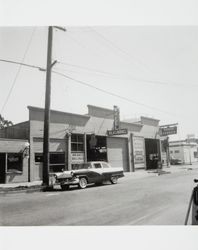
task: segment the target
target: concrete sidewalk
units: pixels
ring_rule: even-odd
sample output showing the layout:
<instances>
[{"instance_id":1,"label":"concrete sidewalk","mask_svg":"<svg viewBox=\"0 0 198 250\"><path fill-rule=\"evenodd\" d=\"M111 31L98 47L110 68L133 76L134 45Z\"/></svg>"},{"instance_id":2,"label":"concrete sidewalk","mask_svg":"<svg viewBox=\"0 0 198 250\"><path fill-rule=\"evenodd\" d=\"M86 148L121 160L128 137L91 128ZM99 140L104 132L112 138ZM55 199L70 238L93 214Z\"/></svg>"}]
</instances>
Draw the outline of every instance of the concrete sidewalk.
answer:
<instances>
[{"instance_id":1,"label":"concrete sidewalk","mask_svg":"<svg viewBox=\"0 0 198 250\"><path fill-rule=\"evenodd\" d=\"M126 179L130 178L131 179L138 179L145 178L153 176L158 176L158 175L175 173L184 171L197 170L198 172L198 162L191 165L174 165L168 166L170 167L165 166L160 170L148 170L140 169L142 170L137 170L134 172L126 172L125 174L125 178L122 180ZM1 193L14 192L28 192L41 191L42 189L42 181L35 181L31 182L15 183L0 184L0 195Z\"/></svg>"},{"instance_id":2,"label":"concrete sidewalk","mask_svg":"<svg viewBox=\"0 0 198 250\"><path fill-rule=\"evenodd\" d=\"M0 194L10 193L17 192L15 193L22 192L34 192L41 191L42 189L42 181L35 181L31 182L15 183L0 184Z\"/></svg>"}]
</instances>

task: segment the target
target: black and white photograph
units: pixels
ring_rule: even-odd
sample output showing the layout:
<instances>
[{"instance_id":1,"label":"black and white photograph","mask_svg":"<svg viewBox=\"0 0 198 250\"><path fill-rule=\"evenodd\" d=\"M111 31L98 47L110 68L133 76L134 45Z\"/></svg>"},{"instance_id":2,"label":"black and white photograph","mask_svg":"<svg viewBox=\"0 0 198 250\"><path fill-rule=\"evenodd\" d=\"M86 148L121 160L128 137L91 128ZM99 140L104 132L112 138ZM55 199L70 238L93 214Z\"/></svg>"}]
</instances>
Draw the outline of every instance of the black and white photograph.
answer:
<instances>
[{"instance_id":1,"label":"black and white photograph","mask_svg":"<svg viewBox=\"0 0 198 250\"><path fill-rule=\"evenodd\" d=\"M2 21L0 27L0 229L8 233L14 228L27 234L30 227L38 235L39 230L57 230L48 237L55 237L56 242L66 234L74 233L73 244L84 249L84 236L82 245L77 240L83 230L91 235L96 230L104 229L103 234L99 235L101 246L105 245L103 238L120 239L133 234L137 241L143 241L144 237L138 234L138 230L143 230L142 235L149 233L145 238L145 242L154 236L159 241L158 234L161 227L165 238L166 230L170 238L176 230L187 237L190 233L193 238L198 220L198 101L198 27L193 16L195 9L190 12L193 5L186 9L188 19L179 19L180 23L175 22L170 18L168 22L163 22L159 17L162 9L156 14L161 21L153 22L153 16L147 24L139 20L131 23L116 16L117 22L97 22L67 22L63 18L64 9L56 11L57 21L52 18L46 22L24 22L17 24L8 20L8 25ZM118 3L111 1L102 8L114 8L119 13ZM92 239L86 236L86 243L95 246L97 240L95 235ZM193 250L196 244L189 236L187 247ZM3 241L3 250L11 249L6 243L7 234ZM66 245L61 247L73 247L65 235ZM131 8L139 5L135 0L133 4L126 1ZM124 246L118 241L115 245L118 250ZM29 20L26 12L22 18ZM76 12L80 13L82 2ZM141 13L137 7L140 18L145 12ZM38 17L42 15L38 6ZM53 246L48 242L47 249ZM87 16L95 14L88 11ZM169 8L170 15L175 16ZM53 12L52 4L49 13ZM108 238L105 233L111 232ZM111 247L109 240L106 246ZM4 3L4 10L8 11Z\"/></svg>"}]
</instances>

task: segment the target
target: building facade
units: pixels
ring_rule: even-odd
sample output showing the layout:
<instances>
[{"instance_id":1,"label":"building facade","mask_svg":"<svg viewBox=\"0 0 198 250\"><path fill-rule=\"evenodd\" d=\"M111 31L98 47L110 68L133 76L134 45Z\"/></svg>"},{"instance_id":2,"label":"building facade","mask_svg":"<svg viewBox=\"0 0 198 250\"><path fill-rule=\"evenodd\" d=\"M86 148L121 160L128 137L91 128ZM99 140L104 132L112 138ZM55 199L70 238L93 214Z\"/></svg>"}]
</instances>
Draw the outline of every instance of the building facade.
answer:
<instances>
[{"instance_id":1,"label":"building facade","mask_svg":"<svg viewBox=\"0 0 198 250\"><path fill-rule=\"evenodd\" d=\"M114 110L88 105L88 113L85 115L75 114L51 110L50 121L50 143L49 147L50 155L50 171L53 172L65 170L75 169L77 164L89 161L96 161L100 160L107 161L114 167L123 167L125 172L132 172L141 169L156 169L158 166L158 161L161 160L161 145L159 135L159 120L142 116L139 121L134 122L128 121L119 121L119 128L127 130L127 134L109 136L107 131L115 129L115 121ZM1 174L6 178L2 178L2 183L22 180L27 181L42 180L43 154L43 138L44 116L44 109L29 106L29 120L23 123L18 124L0 131L0 136L5 138L0 140L2 146L10 140L16 141L17 145L17 150L11 149L4 150L5 156L9 158L9 152L16 153L22 152L22 171L12 180L8 178L8 165ZM27 143L29 143L28 153L24 154L23 150L27 150ZM7 165L2 159L1 165Z\"/></svg>"},{"instance_id":2,"label":"building facade","mask_svg":"<svg viewBox=\"0 0 198 250\"><path fill-rule=\"evenodd\" d=\"M197 143L193 142L189 142L186 140L182 140L178 141L170 141L169 144L169 148L170 158L175 159L181 160L182 164L190 164L194 163L198 161L198 147Z\"/></svg>"}]
</instances>

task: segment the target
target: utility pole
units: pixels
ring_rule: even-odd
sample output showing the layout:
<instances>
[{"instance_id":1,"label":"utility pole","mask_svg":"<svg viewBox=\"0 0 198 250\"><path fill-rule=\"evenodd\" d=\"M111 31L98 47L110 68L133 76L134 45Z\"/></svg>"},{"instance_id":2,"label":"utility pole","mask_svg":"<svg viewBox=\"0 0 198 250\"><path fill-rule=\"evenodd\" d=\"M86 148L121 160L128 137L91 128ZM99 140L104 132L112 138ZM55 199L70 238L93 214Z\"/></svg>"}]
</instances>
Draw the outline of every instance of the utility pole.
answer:
<instances>
[{"instance_id":1,"label":"utility pole","mask_svg":"<svg viewBox=\"0 0 198 250\"><path fill-rule=\"evenodd\" d=\"M46 81L46 85L45 100L45 104L44 123L44 131L43 150L43 186L49 186L49 134L50 114L50 110L51 90L51 70L52 50L52 44L53 34L53 30L52 26L49 26L48 29L48 41L47 58L47 62Z\"/></svg>"},{"instance_id":2,"label":"utility pole","mask_svg":"<svg viewBox=\"0 0 198 250\"><path fill-rule=\"evenodd\" d=\"M51 91L51 70L54 65L57 61L52 62L52 49L53 31L53 26L49 26L48 29L48 39L47 58L47 62L46 79L46 83L45 102L44 123L44 127L43 152L43 186L48 187L49 185L49 165L50 161L49 156L49 147L50 141L49 137L50 117L50 111ZM55 26L54 28L61 29L59 30L66 31L66 29L61 27Z\"/></svg>"}]
</instances>

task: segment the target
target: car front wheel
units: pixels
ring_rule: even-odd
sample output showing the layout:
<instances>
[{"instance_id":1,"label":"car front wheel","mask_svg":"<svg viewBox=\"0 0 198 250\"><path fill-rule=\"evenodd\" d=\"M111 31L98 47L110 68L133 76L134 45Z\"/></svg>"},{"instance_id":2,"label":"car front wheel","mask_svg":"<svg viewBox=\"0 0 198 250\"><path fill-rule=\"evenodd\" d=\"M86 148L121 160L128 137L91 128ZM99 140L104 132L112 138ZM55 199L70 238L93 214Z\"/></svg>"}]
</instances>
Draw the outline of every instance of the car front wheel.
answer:
<instances>
[{"instance_id":1,"label":"car front wheel","mask_svg":"<svg viewBox=\"0 0 198 250\"><path fill-rule=\"evenodd\" d=\"M87 187L87 179L85 177L81 177L83 178L80 178L79 183L79 188L83 189Z\"/></svg>"},{"instance_id":2,"label":"car front wheel","mask_svg":"<svg viewBox=\"0 0 198 250\"><path fill-rule=\"evenodd\" d=\"M116 176L112 176L110 180L111 183L113 184L117 184L117 182L118 178Z\"/></svg>"}]
</instances>

